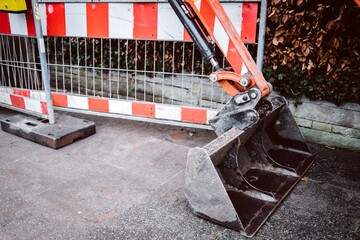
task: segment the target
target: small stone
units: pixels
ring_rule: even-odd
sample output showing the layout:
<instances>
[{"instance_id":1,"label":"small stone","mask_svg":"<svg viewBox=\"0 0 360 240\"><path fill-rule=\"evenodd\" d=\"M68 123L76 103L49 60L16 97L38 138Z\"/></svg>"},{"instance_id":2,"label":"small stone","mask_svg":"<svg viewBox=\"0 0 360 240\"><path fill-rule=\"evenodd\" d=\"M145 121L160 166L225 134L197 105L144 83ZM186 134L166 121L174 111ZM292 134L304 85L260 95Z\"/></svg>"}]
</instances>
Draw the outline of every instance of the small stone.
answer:
<instances>
[{"instance_id":1,"label":"small stone","mask_svg":"<svg viewBox=\"0 0 360 240\"><path fill-rule=\"evenodd\" d=\"M307 182L311 179L307 176L305 176L301 178L302 181Z\"/></svg>"}]
</instances>

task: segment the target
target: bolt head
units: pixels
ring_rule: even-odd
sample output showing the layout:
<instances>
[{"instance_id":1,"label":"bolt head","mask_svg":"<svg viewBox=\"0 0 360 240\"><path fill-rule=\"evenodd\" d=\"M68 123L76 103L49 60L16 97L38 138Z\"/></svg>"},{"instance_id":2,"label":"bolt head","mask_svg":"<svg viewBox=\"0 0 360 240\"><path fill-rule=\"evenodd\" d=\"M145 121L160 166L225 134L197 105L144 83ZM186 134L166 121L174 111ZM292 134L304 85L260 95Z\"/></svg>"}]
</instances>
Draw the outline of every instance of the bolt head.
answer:
<instances>
[{"instance_id":1,"label":"bolt head","mask_svg":"<svg viewBox=\"0 0 360 240\"><path fill-rule=\"evenodd\" d=\"M234 99L234 100L236 104L240 104L242 102L241 97L242 96L236 96Z\"/></svg>"},{"instance_id":2,"label":"bolt head","mask_svg":"<svg viewBox=\"0 0 360 240\"><path fill-rule=\"evenodd\" d=\"M213 73L212 72L209 76L210 81L215 82L219 79L218 78L217 74Z\"/></svg>"},{"instance_id":3,"label":"bolt head","mask_svg":"<svg viewBox=\"0 0 360 240\"><path fill-rule=\"evenodd\" d=\"M254 92L250 94L250 97L254 99L257 97L257 94Z\"/></svg>"},{"instance_id":4,"label":"bolt head","mask_svg":"<svg viewBox=\"0 0 360 240\"><path fill-rule=\"evenodd\" d=\"M243 79L240 79L240 85L243 87L247 87L249 84L249 80L245 78L241 78Z\"/></svg>"}]
</instances>

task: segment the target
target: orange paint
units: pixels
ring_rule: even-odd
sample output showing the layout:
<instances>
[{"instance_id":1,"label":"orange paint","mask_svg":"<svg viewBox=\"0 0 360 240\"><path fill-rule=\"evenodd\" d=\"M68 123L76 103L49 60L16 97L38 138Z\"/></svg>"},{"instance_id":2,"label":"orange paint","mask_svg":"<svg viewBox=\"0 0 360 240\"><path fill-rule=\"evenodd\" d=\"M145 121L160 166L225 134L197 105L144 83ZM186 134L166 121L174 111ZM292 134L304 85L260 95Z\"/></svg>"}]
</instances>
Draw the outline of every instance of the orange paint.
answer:
<instances>
[{"instance_id":1,"label":"orange paint","mask_svg":"<svg viewBox=\"0 0 360 240\"><path fill-rule=\"evenodd\" d=\"M54 3L48 4L47 2L46 7L46 13L47 19L46 17L47 25L47 35L50 36L66 36L66 32L65 13L65 7L64 3Z\"/></svg>"},{"instance_id":2,"label":"orange paint","mask_svg":"<svg viewBox=\"0 0 360 240\"><path fill-rule=\"evenodd\" d=\"M236 73L240 74L242 69L243 61L238 52L237 52L233 42L231 41L229 41L227 56L227 60L230 62L233 69Z\"/></svg>"},{"instance_id":3,"label":"orange paint","mask_svg":"<svg viewBox=\"0 0 360 240\"><path fill-rule=\"evenodd\" d=\"M134 115L148 117L154 118L155 116L155 104L141 103L137 102L133 102L132 105L132 114Z\"/></svg>"},{"instance_id":4,"label":"orange paint","mask_svg":"<svg viewBox=\"0 0 360 240\"><path fill-rule=\"evenodd\" d=\"M192 41L192 39L189 33L188 33L186 29L184 29L184 41Z\"/></svg>"},{"instance_id":5,"label":"orange paint","mask_svg":"<svg viewBox=\"0 0 360 240\"><path fill-rule=\"evenodd\" d=\"M134 30L133 35L135 39L157 39L157 29L158 23L157 25L158 17L158 4L156 3L135 3L133 4L134 16Z\"/></svg>"},{"instance_id":6,"label":"orange paint","mask_svg":"<svg viewBox=\"0 0 360 240\"><path fill-rule=\"evenodd\" d=\"M104 112L109 112L109 104L108 100L104 99L92 98L88 98L89 111L90 110Z\"/></svg>"},{"instance_id":7,"label":"orange paint","mask_svg":"<svg viewBox=\"0 0 360 240\"><path fill-rule=\"evenodd\" d=\"M86 16L87 26L87 36L90 37L101 37L108 38L109 36L109 24L108 7L108 3L86 3L86 10L87 18Z\"/></svg>"},{"instance_id":8,"label":"orange paint","mask_svg":"<svg viewBox=\"0 0 360 240\"><path fill-rule=\"evenodd\" d=\"M184 106L181 110L181 120L183 121L197 123L206 124L207 113L206 110L201 109L189 108L184 108Z\"/></svg>"},{"instance_id":9,"label":"orange paint","mask_svg":"<svg viewBox=\"0 0 360 240\"><path fill-rule=\"evenodd\" d=\"M41 106L42 113L46 115L48 115L47 106L46 102L40 102Z\"/></svg>"},{"instance_id":10,"label":"orange paint","mask_svg":"<svg viewBox=\"0 0 360 240\"><path fill-rule=\"evenodd\" d=\"M213 33L214 29L215 21L215 15L211 8L210 4L206 1L202 1L201 3L200 10L200 14L201 14L203 19L206 23L209 28L210 33Z\"/></svg>"},{"instance_id":11,"label":"orange paint","mask_svg":"<svg viewBox=\"0 0 360 240\"><path fill-rule=\"evenodd\" d=\"M13 94L18 95L24 96L26 97L30 97L30 92L29 90L17 89L13 89Z\"/></svg>"},{"instance_id":12,"label":"orange paint","mask_svg":"<svg viewBox=\"0 0 360 240\"><path fill-rule=\"evenodd\" d=\"M52 93L52 101L54 106L63 107L68 107L68 104L67 95L60 94L54 93Z\"/></svg>"},{"instance_id":13,"label":"orange paint","mask_svg":"<svg viewBox=\"0 0 360 240\"><path fill-rule=\"evenodd\" d=\"M254 43L256 42L257 24L258 4L259 3L243 3L242 14L243 21L242 22L242 28L241 33L240 35L243 42L250 43Z\"/></svg>"},{"instance_id":14,"label":"orange paint","mask_svg":"<svg viewBox=\"0 0 360 240\"><path fill-rule=\"evenodd\" d=\"M25 109L25 102L23 98L23 97L18 96L11 94L10 93L10 97L12 105L12 106L20 108Z\"/></svg>"}]
</instances>

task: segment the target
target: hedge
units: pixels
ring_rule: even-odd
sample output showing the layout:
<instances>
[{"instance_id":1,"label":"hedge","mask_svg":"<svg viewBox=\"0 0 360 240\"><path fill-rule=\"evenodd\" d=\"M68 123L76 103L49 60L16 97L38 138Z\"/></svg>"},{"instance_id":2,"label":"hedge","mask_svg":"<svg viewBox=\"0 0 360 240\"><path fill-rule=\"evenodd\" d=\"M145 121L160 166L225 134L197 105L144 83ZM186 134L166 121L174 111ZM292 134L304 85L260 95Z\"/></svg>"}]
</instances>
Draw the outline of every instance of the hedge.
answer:
<instances>
[{"instance_id":1,"label":"hedge","mask_svg":"<svg viewBox=\"0 0 360 240\"><path fill-rule=\"evenodd\" d=\"M353 0L334 1L308 0L269 0L268 13L264 62L264 74L278 92L288 98L298 98L304 96L316 100L325 100L339 104L343 102L353 102L360 103L360 9Z\"/></svg>"}]
</instances>

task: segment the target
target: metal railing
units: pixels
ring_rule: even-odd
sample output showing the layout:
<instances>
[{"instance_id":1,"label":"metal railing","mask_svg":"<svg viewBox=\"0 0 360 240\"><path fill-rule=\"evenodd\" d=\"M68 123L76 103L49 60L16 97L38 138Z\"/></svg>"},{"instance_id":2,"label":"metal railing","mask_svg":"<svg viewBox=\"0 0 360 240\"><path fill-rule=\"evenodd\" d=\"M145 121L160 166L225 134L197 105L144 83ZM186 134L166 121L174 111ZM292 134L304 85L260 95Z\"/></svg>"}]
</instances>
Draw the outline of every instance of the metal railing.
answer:
<instances>
[{"instance_id":1,"label":"metal railing","mask_svg":"<svg viewBox=\"0 0 360 240\"><path fill-rule=\"evenodd\" d=\"M205 62L192 42L174 42L138 40L105 39L58 37L46 37L46 44L49 70L51 78L52 87L55 92L129 100L145 101L149 102L210 108L216 109L230 98L218 84L210 82L206 76L212 71L211 65ZM226 61L218 52L219 58L223 59L223 66L226 67Z\"/></svg>"},{"instance_id":2,"label":"metal railing","mask_svg":"<svg viewBox=\"0 0 360 240\"><path fill-rule=\"evenodd\" d=\"M34 37L6 35L0 35L0 82L0 86L4 86L16 88L20 88L36 90L43 90L39 57L36 38Z\"/></svg>"}]
</instances>

